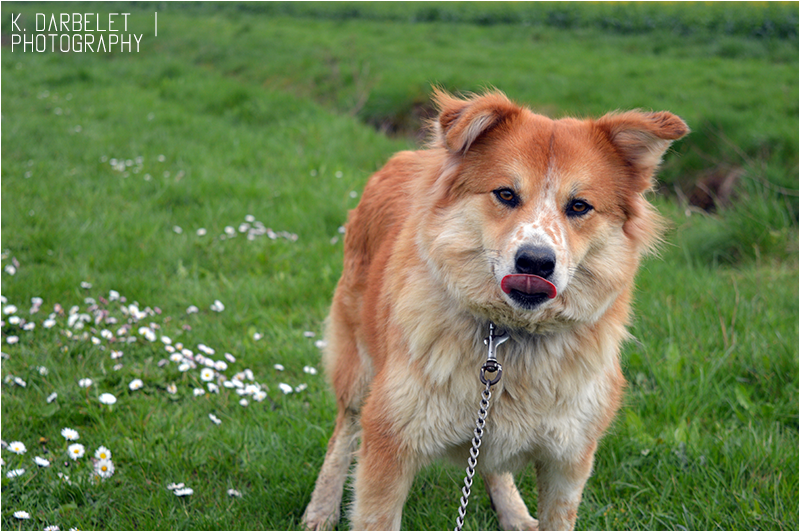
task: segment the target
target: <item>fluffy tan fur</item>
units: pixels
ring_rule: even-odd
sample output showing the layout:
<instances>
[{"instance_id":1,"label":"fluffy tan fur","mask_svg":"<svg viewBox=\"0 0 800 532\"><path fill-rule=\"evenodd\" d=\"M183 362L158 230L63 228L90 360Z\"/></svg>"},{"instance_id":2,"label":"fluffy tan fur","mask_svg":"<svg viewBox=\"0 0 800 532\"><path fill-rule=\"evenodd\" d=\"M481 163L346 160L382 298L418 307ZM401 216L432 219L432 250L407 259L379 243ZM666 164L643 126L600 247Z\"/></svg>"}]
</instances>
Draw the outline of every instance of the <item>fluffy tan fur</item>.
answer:
<instances>
[{"instance_id":1,"label":"fluffy tan fur","mask_svg":"<svg viewBox=\"0 0 800 532\"><path fill-rule=\"evenodd\" d=\"M596 445L618 410L625 382L619 365L619 346L626 336L634 278L640 259L659 241L661 221L642 195L652 186L653 174L670 142L689 132L682 119L669 113L630 112L609 114L597 120L549 119L513 103L498 91L461 99L437 90L435 98L440 110L429 149L398 153L369 180L359 206L350 214L346 229L344 270L335 293L327 325L324 363L340 409L325 461L303 521L309 529L333 527L338 521L343 487L360 434L351 520L355 529L399 529L406 496L416 472L435 458L450 457L462 466L468 454L481 387L476 375L486 356L483 341L491 321L512 337L497 352L505 373L495 388L479 465L503 529L573 529L584 485L591 472ZM557 287L557 297L535 305L521 304L500 288L501 279L515 270L515 255L526 246L545 247L553 253L556 265L549 280ZM531 461L535 465L538 489L538 522L531 517L514 484L512 474ZM501 202L497 190L512 190L518 201L512 206ZM577 199L592 207L578 215L567 212Z\"/></svg>"}]
</instances>

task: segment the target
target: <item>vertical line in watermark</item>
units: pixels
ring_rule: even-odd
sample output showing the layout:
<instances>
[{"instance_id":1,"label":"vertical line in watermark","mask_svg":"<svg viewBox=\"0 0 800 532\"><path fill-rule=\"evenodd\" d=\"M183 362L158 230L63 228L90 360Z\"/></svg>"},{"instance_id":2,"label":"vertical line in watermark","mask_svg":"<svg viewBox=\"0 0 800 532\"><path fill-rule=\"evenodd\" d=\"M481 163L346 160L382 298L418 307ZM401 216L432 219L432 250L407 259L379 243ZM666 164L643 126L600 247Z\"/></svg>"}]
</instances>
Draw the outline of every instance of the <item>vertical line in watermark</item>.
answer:
<instances>
[{"instance_id":1,"label":"vertical line in watermark","mask_svg":"<svg viewBox=\"0 0 800 532\"><path fill-rule=\"evenodd\" d=\"M157 37L157 12L155 12L155 37Z\"/></svg>"}]
</instances>

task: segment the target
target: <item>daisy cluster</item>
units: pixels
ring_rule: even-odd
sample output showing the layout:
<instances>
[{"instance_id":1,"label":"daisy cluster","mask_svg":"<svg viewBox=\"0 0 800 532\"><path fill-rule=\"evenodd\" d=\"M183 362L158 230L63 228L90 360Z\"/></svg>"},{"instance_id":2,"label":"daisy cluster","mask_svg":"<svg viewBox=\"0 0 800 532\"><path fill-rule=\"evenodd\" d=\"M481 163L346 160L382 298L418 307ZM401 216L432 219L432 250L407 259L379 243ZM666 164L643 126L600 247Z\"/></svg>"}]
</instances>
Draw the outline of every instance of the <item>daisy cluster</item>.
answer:
<instances>
[{"instance_id":1,"label":"daisy cluster","mask_svg":"<svg viewBox=\"0 0 800 532\"><path fill-rule=\"evenodd\" d=\"M77 396L90 407L93 403L100 412L123 408L138 394L163 394L167 397L200 402L211 425L223 425L223 417L213 409L233 400L243 407L264 403L275 409L276 405L269 395L270 387L249 368L242 368L234 354L205 343L186 341L193 336L192 325L196 324L197 315L211 317L225 310L225 306L219 299L205 304L205 310L190 304L183 317L166 316L159 307L144 306L128 300L116 290L98 297L85 297L83 305L63 306L58 303L47 305L41 297L31 298L30 305L15 304L0 295L0 325L2 329L3 393L30 393L34 390L47 395L45 401L49 404ZM63 449L55 450L39 441L44 453L31 457L26 454L31 443L19 441L3 442L3 473L11 482L24 483L26 476L54 471L54 482L83 482L87 479L96 486L120 472L105 445L90 449L79 438L77 430L63 428ZM79 352L84 357L98 363L86 365L86 374L73 376L58 390L51 382L65 382L48 376L59 371L28 360L32 346L41 345L42 341L56 344L61 353ZM309 384L278 377L289 374L281 364L275 364L273 376L276 394L300 394ZM177 484L169 488L179 498L193 494L192 488ZM313 366L305 366L300 374L305 379L314 379L318 372ZM109 380L108 375L117 372L130 374L129 378ZM15 376L7 371L6 360L14 360ZM263 334L251 332L251 341L259 342ZM84 281L80 289L90 291L93 285ZM303 337L313 340L316 333L305 331ZM4 434L12 420L3 418ZM230 497L240 497L241 493L231 488ZM19 509L19 519L27 519L25 510ZM315 341L316 347L323 348L325 342ZM154 368L148 364L148 360L158 361ZM180 405L181 401L172 400L168 404Z\"/></svg>"},{"instance_id":2,"label":"daisy cluster","mask_svg":"<svg viewBox=\"0 0 800 532\"><path fill-rule=\"evenodd\" d=\"M152 169L145 173L145 158L141 155L130 157L110 157L105 155L100 158L100 162L109 165L112 171L124 178L128 178L134 175L141 174L143 179L148 182L153 180L154 176L177 182L185 177L185 173L182 169L174 173L164 164L168 164L165 154L160 154L156 158L158 164L152 163ZM247 240L252 241L260 237L265 236L271 240L284 239L295 243L299 238L297 234L286 231L275 231L271 228L266 226L253 215L248 213L242 222L232 225L227 225L218 237L221 241L235 238L239 235L245 236ZM209 231L205 228L197 228L194 233L200 237L206 236ZM184 230L180 225L173 225L173 232L177 234L183 234ZM12 276L18 266L11 263L8 267ZM337 177L341 177L341 172L337 172ZM76 126L79 129L75 132L80 132L80 126ZM30 171L25 177L30 177Z\"/></svg>"},{"instance_id":3,"label":"daisy cluster","mask_svg":"<svg viewBox=\"0 0 800 532\"><path fill-rule=\"evenodd\" d=\"M42 298L33 297L27 314L16 305L10 304L4 296L0 296L1 320L6 346L16 346L28 334L34 334L38 327L42 330L56 329L67 342L62 351L69 351L69 343L88 343L101 353L107 353L107 362L113 372L124 369L126 347L132 344L149 346L163 354L157 366L166 370L177 369L177 374L170 372L177 381L189 382L191 393L195 398L209 393L218 394L221 388L232 390L239 398L240 405L247 406L253 401L259 403L268 399L269 387L257 381L251 368L235 370L236 357L228 352L219 353L217 349L201 343L191 345L172 340L167 334L167 321L172 325L175 320L164 320L160 308L147 306L143 308L136 302L129 302L114 289L106 296L84 298L85 308L75 305L67 309L56 303L50 313L43 319ZM160 375L156 381L147 383L141 378L133 378L128 385L129 391L150 390L163 390L172 396L179 393L178 383L171 382L162 387ZM278 388L284 394L303 392L307 387L306 383L291 385L279 381ZM98 402L109 406L117 403L117 397L107 391L96 389ZM27 382L23 377L5 373L4 383L27 388ZM77 380L78 388L98 388L92 376L84 376ZM209 306L209 310L217 313L225 311L224 303L215 299ZM193 304L186 308L186 315L199 313L200 309ZM49 373L49 368L38 366L35 373L44 376ZM308 375L317 375L316 369L307 365L303 372ZM48 403L58 400L58 391L53 391L47 398ZM191 330L191 326L185 323L177 333L181 335ZM252 339L258 342L264 335L254 332ZM85 290L91 289L91 284L85 282L80 285ZM313 338L316 333L305 331L305 338ZM276 371L284 371L282 364L275 364ZM324 348L324 342L317 341L317 348ZM189 379L182 378L180 374L189 374ZM4 352L3 358L11 356ZM99 370L104 371L105 363Z\"/></svg>"},{"instance_id":4,"label":"daisy cluster","mask_svg":"<svg viewBox=\"0 0 800 532\"><path fill-rule=\"evenodd\" d=\"M93 484L102 482L112 477L116 470L111 451L103 445L96 448L94 455L86 459L88 451L84 444L77 442L80 438L79 432L66 426L61 432L63 443L59 449L49 445L49 439L40 439L41 453L26 459L28 449L24 442L18 441L6 442L0 441L3 450L7 451L8 463L4 457L1 462L5 470L5 477L14 483L27 484L27 477L39 474L48 474L61 483L72 485L76 482L82 483L87 480ZM27 520L31 518L30 513L24 510L17 510L12 515L19 520ZM58 526L48 526L45 530L59 530ZM63 471L70 470L72 478ZM31 467L31 461L36 467Z\"/></svg>"},{"instance_id":5,"label":"daisy cluster","mask_svg":"<svg viewBox=\"0 0 800 532\"><path fill-rule=\"evenodd\" d=\"M235 238L239 235L245 236L248 241L253 241L260 237L265 236L271 240L284 239L295 243L299 238L297 234L284 231L275 231L271 228L265 226L262 222L257 220L251 213L245 216L244 220L235 225L229 225L225 226L222 233L218 236L219 240L229 240ZM195 230L195 234L199 237L203 237L208 234L208 230L202 227ZM173 227L173 232L177 234L183 234L184 229L177 225Z\"/></svg>"}]
</instances>

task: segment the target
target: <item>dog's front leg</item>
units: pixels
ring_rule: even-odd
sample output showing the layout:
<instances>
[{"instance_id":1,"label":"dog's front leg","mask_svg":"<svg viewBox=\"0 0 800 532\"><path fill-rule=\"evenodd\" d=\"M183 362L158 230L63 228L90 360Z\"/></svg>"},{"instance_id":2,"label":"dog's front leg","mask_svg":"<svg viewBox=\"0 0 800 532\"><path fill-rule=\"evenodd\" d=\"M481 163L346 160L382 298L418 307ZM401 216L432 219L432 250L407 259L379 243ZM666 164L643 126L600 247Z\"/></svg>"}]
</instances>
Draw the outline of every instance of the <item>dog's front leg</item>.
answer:
<instances>
[{"instance_id":1,"label":"dog's front leg","mask_svg":"<svg viewBox=\"0 0 800 532\"><path fill-rule=\"evenodd\" d=\"M507 472L500 474L484 474L483 478L493 507L497 513L498 519L502 530L538 530L538 522L531 517L525 504L514 482L512 474Z\"/></svg>"},{"instance_id":2,"label":"dog's front leg","mask_svg":"<svg viewBox=\"0 0 800 532\"><path fill-rule=\"evenodd\" d=\"M387 411L377 405L368 402L362 413L362 444L359 453L354 482L355 496L351 518L351 522L353 530L400 530L403 507L418 467L417 461L405 451L390 423L381 413Z\"/></svg>"},{"instance_id":3,"label":"dog's front leg","mask_svg":"<svg viewBox=\"0 0 800 532\"><path fill-rule=\"evenodd\" d=\"M538 496L538 503L537 514L540 530L573 530L577 516L577 510L581 499L584 486L591 473L594 455L597 443L592 441L583 452L569 460L541 459L536 461Z\"/></svg>"}]
</instances>

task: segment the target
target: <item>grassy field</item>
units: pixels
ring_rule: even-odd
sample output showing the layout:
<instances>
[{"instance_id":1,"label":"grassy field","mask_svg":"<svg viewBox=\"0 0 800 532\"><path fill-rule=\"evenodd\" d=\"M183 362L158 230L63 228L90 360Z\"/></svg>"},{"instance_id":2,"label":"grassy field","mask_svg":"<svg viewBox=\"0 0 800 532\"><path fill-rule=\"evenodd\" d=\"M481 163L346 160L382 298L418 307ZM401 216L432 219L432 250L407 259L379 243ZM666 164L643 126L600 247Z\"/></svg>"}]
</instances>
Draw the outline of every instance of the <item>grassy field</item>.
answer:
<instances>
[{"instance_id":1,"label":"grassy field","mask_svg":"<svg viewBox=\"0 0 800 532\"><path fill-rule=\"evenodd\" d=\"M414 130L426 112L431 83L462 92L493 86L551 116L599 114L617 108L669 109L685 118L694 132L673 148L662 172L664 191L653 199L673 225L660 257L647 261L639 278L633 336L622 357L629 385L624 408L601 445L576 523L580 529L798 529L798 103L797 4L667 5L386 4L4 4L2 71L2 529L297 529L332 431L335 408L319 366L320 327L341 268L341 227L367 179L395 151L415 146ZM130 12L129 27L144 35L140 53L20 53L6 45L13 12L33 24L36 13L61 12ZM403 515L406 529L452 529L462 470L436 464L418 476ZM704 172L729 165L744 171L734 204L709 215L687 207L680 199ZM476 489L465 526L470 529L497 529L488 499ZM110 450L115 470L109 478L98 477L93 458L100 445ZM530 469L519 476L520 489L533 512L536 505L535 477ZM86 456L71 460L63 428L76 429ZM194 493L178 497L171 483L184 483ZM113 406L99 402L105 392L117 398ZM153 11L158 11L158 37L153 37Z\"/></svg>"}]
</instances>

